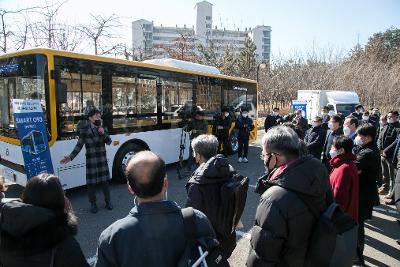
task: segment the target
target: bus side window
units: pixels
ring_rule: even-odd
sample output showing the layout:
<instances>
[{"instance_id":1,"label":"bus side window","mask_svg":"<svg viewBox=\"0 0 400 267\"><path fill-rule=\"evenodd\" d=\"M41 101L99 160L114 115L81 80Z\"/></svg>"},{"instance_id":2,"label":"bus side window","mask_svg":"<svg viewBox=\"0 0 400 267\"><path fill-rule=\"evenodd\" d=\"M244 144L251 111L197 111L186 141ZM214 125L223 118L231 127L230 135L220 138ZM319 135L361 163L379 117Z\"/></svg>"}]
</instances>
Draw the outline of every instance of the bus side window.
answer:
<instances>
[{"instance_id":1,"label":"bus side window","mask_svg":"<svg viewBox=\"0 0 400 267\"><path fill-rule=\"evenodd\" d=\"M169 79L164 79L162 82L162 97L161 101L162 111L163 116L162 119L162 123L168 125L173 128L178 127L180 122L184 119L188 121L191 117L191 112L193 103L192 99L193 93L193 84L188 82L176 81Z\"/></svg>"}]
</instances>

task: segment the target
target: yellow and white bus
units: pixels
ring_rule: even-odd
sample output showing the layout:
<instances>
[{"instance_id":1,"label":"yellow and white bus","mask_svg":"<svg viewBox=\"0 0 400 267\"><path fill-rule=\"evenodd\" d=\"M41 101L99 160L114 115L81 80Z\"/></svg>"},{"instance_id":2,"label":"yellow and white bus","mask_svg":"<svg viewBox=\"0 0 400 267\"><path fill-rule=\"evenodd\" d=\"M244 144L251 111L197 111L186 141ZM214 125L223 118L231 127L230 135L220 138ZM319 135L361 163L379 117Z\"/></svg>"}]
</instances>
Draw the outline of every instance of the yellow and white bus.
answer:
<instances>
[{"instance_id":1,"label":"yellow and white bus","mask_svg":"<svg viewBox=\"0 0 400 267\"><path fill-rule=\"evenodd\" d=\"M173 67L160 64L139 62L46 49L37 48L0 56L0 173L9 180L22 185L27 184L20 142L15 127L11 103L13 99L40 99L47 123L49 144L54 170L66 189L85 185L85 154L83 150L69 165L60 165L59 161L72 151L77 141L77 123L83 120L86 102L91 101L102 111L103 124L108 130L113 144L106 146L109 167L112 172L113 179L124 181L125 177L123 170L128 159L137 151L149 149L159 154L167 164L177 162L180 148L180 135L183 125L183 120L179 111L189 108L199 108L204 111L211 127L213 117L224 106L231 107L233 117L240 106L244 105L252 111L248 112L256 124L257 120L257 85L256 81L208 72L206 68L197 68L198 64L185 63L182 68L177 65ZM235 136L232 131L230 149L234 152L236 148ZM188 159L189 145L184 151L184 158ZM253 140L256 136L256 129L250 134Z\"/></svg>"}]
</instances>

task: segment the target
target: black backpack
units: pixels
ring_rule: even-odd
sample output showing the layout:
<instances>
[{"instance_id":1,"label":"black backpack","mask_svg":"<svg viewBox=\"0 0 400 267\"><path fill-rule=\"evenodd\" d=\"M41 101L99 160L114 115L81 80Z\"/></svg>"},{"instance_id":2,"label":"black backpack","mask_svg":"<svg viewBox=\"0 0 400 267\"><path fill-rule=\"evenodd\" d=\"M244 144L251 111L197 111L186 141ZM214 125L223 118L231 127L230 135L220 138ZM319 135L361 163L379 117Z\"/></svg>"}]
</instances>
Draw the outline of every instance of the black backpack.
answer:
<instances>
[{"instance_id":1,"label":"black backpack","mask_svg":"<svg viewBox=\"0 0 400 267\"><path fill-rule=\"evenodd\" d=\"M249 187L249 180L248 178L238 174L234 174L231 179L228 180L221 185L220 192L220 204L218 208L218 216L216 229L215 229L218 233L226 236L231 234L235 229L238 223L243 212L246 203L248 187Z\"/></svg>"},{"instance_id":2,"label":"black backpack","mask_svg":"<svg viewBox=\"0 0 400 267\"><path fill-rule=\"evenodd\" d=\"M356 257L358 234L358 226L355 220L347 214L342 211L337 203L332 202L322 214L319 213L309 201L309 200L297 193L296 194L306 205L316 219L314 230L311 235L306 255L305 267L323 266L332 267L351 267Z\"/></svg>"},{"instance_id":3,"label":"black backpack","mask_svg":"<svg viewBox=\"0 0 400 267\"><path fill-rule=\"evenodd\" d=\"M215 238L207 237L196 237L196 227L195 216L193 208L188 207L181 210L182 215L184 224L185 233L186 241L187 239L185 250L177 265L179 267L188 267L205 266L204 262L206 262L206 265L210 267L228 267L230 266L224 253L218 242Z\"/></svg>"}]
</instances>

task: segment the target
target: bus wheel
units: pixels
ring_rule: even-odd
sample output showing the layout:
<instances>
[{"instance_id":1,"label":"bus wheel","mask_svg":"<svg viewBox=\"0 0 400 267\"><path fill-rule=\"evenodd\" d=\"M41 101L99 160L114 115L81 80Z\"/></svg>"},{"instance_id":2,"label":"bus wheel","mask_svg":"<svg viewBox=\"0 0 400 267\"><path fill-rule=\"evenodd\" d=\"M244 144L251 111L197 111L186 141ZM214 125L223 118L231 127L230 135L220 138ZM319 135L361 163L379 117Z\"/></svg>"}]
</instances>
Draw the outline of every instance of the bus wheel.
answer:
<instances>
[{"instance_id":1,"label":"bus wheel","mask_svg":"<svg viewBox=\"0 0 400 267\"><path fill-rule=\"evenodd\" d=\"M131 157L136 154L136 153L144 150L148 150L148 149L141 145L136 143L131 142L124 145L119 149L114 159L113 168L113 180L122 183L126 183L127 179L125 173L127 165Z\"/></svg>"},{"instance_id":2,"label":"bus wheel","mask_svg":"<svg viewBox=\"0 0 400 267\"><path fill-rule=\"evenodd\" d=\"M237 153L238 147L238 135L237 131L232 131L229 137L229 141L228 154L232 155L233 154Z\"/></svg>"}]
</instances>

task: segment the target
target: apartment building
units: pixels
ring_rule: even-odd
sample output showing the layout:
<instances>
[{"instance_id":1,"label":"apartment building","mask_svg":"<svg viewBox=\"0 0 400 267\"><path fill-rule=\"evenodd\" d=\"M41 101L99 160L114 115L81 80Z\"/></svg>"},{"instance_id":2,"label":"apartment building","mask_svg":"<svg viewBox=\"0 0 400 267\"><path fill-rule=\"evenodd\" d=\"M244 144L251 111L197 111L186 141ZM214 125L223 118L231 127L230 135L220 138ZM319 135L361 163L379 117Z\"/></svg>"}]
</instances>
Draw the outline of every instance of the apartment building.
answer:
<instances>
[{"instance_id":1,"label":"apartment building","mask_svg":"<svg viewBox=\"0 0 400 267\"><path fill-rule=\"evenodd\" d=\"M246 37L251 37L257 48L256 53L257 59L261 62L270 62L271 38L271 27L262 25L251 28L245 28L244 30L236 29L218 29L217 26L213 26L212 4L206 1L202 1L196 4L195 9L196 16L195 23L192 27L179 27L176 24L175 27L155 26L153 22L143 19L132 22L132 45L134 53L147 58L161 58L167 56L167 50L175 45L176 41L182 38L186 38L186 43L189 49L196 53L197 51L197 44L208 45L212 42L218 56L222 56L226 47L230 47L234 54L238 55L244 44Z\"/></svg>"}]
</instances>

